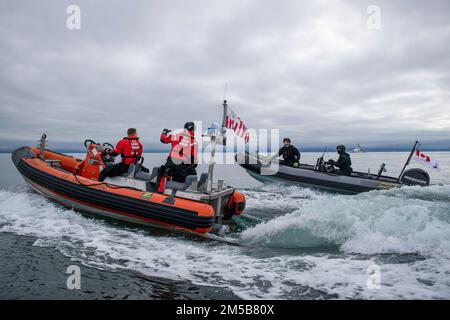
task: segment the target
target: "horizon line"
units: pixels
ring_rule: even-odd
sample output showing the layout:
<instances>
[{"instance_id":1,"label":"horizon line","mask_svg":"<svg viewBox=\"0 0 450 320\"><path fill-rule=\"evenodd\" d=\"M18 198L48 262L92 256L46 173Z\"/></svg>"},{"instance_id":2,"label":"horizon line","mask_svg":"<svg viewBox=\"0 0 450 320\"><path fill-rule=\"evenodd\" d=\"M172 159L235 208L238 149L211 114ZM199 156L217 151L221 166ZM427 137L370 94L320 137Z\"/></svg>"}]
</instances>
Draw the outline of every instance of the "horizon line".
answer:
<instances>
[{"instance_id":1,"label":"horizon line","mask_svg":"<svg viewBox=\"0 0 450 320\"><path fill-rule=\"evenodd\" d=\"M386 152L407 152L411 151L411 147L404 146L394 146L390 147L388 146L384 147L380 146L378 147L370 147L363 149L363 153ZM65 153L83 153L87 151L83 149L57 148L47 148L47 150L51 150L56 152ZM323 152L325 147L307 147L305 148L298 148L300 152L308 153ZM450 152L450 147L430 147L428 148L420 149L426 152ZM144 145L144 153L166 153L170 151L169 149L159 149L151 148L147 150ZM11 153L18 148L8 148L0 151L1 154L6 154ZM231 153L242 152L242 150L224 151L218 148L215 152L222 153ZM264 152L277 152L278 149L275 150L271 149ZM332 149L328 149L327 153L332 152L334 148ZM347 152L352 153L350 148Z\"/></svg>"}]
</instances>

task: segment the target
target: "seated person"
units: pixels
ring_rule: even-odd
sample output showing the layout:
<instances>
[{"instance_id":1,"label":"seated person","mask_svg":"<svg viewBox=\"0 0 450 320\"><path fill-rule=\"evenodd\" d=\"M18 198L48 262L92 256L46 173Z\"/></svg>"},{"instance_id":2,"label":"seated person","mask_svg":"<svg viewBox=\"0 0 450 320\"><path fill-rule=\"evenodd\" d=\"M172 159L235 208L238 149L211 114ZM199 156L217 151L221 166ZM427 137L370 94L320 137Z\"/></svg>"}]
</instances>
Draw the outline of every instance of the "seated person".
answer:
<instances>
[{"instance_id":1,"label":"seated person","mask_svg":"<svg viewBox=\"0 0 450 320\"><path fill-rule=\"evenodd\" d=\"M291 146L291 142L290 138L284 138L283 141L284 146L279 149L278 157L277 155L275 155L271 158L274 159L281 156L283 157L283 164L293 167L297 167L299 166L300 156L301 158L300 153L297 148L292 145Z\"/></svg>"},{"instance_id":2,"label":"seated person","mask_svg":"<svg viewBox=\"0 0 450 320\"><path fill-rule=\"evenodd\" d=\"M183 132L175 133L170 134L170 129L164 129L159 140L165 144L171 144L171 149L165 165L162 166L158 172L157 185L159 187L163 176L171 176L173 181L184 183L188 175L197 175L196 169L197 165L197 143L195 137L195 124L192 122L187 122L184 126Z\"/></svg>"},{"instance_id":3,"label":"seated person","mask_svg":"<svg viewBox=\"0 0 450 320\"><path fill-rule=\"evenodd\" d=\"M332 160L329 160L329 163L334 166L335 166L339 169L339 173L346 174L344 175L349 175L351 174L353 170L351 166L351 160L350 155L346 152L345 151L346 149L344 145L340 145L336 147L339 157L337 161Z\"/></svg>"},{"instance_id":4,"label":"seated person","mask_svg":"<svg viewBox=\"0 0 450 320\"><path fill-rule=\"evenodd\" d=\"M99 181L104 181L108 177L115 177L127 172L130 164L136 164L142 156L143 150L142 144L140 142L135 128L130 128L127 132L127 136L118 142L115 149L111 150L105 150L103 155L109 155L114 157L120 154L121 156L121 162L111 166L107 167L101 171L99 177Z\"/></svg>"}]
</instances>

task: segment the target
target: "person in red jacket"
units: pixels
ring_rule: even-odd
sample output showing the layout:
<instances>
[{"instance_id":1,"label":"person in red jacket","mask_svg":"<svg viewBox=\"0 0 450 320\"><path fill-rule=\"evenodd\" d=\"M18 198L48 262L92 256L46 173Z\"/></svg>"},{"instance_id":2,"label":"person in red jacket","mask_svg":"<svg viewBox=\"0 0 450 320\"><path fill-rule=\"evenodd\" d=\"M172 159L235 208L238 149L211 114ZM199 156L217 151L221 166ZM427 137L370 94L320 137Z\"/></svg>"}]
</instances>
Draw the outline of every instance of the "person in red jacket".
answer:
<instances>
[{"instance_id":1,"label":"person in red jacket","mask_svg":"<svg viewBox=\"0 0 450 320\"><path fill-rule=\"evenodd\" d=\"M121 161L115 165L107 167L100 172L99 181L104 181L108 177L113 177L118 176L128 171L129 165L137 163L141 157L143 152L143 147L139 140L137 133L135 128L131 128L127 130L127 136L118 142L115 149L110 150L108 149L104 151L104 155L109 155L113 157L121 155Z\"/></svg>"},{"instance_id":2,"label":"person in red jacket","mask_svg":"<svg viewBox=\"0 0 450 320\"><path fill-rule=\"evenodd\" d=\"M186 122L183 132L170 134L170 130L164 129L159 140L165 144L171 144L171 149L165 165L160 168L157 185L158 185L163 174L170 175L173 181L180 182L185 182L187 175L197 175L196 169L197 165L197 146L194 134L195 130L195 124L192 122Z\"/></svg>"}]
</instances>

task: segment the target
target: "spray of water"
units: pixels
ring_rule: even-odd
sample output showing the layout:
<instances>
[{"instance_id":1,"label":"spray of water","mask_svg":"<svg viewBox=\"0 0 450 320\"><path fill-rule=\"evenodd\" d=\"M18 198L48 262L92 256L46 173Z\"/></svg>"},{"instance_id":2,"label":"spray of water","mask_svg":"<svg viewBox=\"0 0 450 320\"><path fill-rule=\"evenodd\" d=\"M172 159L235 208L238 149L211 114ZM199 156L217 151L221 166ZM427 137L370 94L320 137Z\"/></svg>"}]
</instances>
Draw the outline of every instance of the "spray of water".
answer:
<instances>
[{"instance_id":1,"label":"spray of water","mask_svg":"<svg viewBox=\"0 0 450 320\"><path fill-rule=\"evenodd\" d=\"M194 283L227 287L242 298L321 298L325 297L354 298L450 298L448 276L450 272L450 187L409 188L351 196L330 195L294 187L273 186L247 191L249 211L261 220L238 235L239 241L247 247L238 247L177 237L124 227L88 217L61 207L26 189L11 191L0 191L0 231L33 236L37 238L35 245L53 247L69 257L99 268L132 269L147 275L188 280ZM374 263L382 264L382 290L370 290L366 288L367 268ZM394 257L413 256L405 263ZM331 253L323 247L334 247L336 253Z\"/></svg>"}]
</instances>

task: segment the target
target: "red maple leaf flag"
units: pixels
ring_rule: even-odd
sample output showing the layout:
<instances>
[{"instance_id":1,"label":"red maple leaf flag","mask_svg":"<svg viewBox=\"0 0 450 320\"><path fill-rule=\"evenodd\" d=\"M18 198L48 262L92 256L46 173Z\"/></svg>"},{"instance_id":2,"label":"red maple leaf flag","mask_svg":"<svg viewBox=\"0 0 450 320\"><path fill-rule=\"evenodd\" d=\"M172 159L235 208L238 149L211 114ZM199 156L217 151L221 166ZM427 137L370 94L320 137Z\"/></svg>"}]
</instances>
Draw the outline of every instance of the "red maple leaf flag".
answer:
<instances>
[{"instance_id":1,"label":"red maple leaf flag","mask_svg":"<svg viewBox=\"0 0 450 320\"><path fill-rule=\"evenodd\" d=\"M413 159L429 168L439 171L440 169L439 163L433 160L428 156L423 153L420 152L420 150L416 150L414 155L413 158Z\"/></svg>"},{"instance_id":2,"label":"red maple leaf flag","mask_svg":"<svg viewBox=\"0 0 450 320\"><path fill-rule=\"evenodd\" d=\"M249 133L245 124L240 117L236 116L238 115L230 109L228 109L227 112L225 124L225 127L233 130L235 133L237 135L244 139L245 143L248 143L250 136L249 138Z\"/></svg>"}]
</instances>

